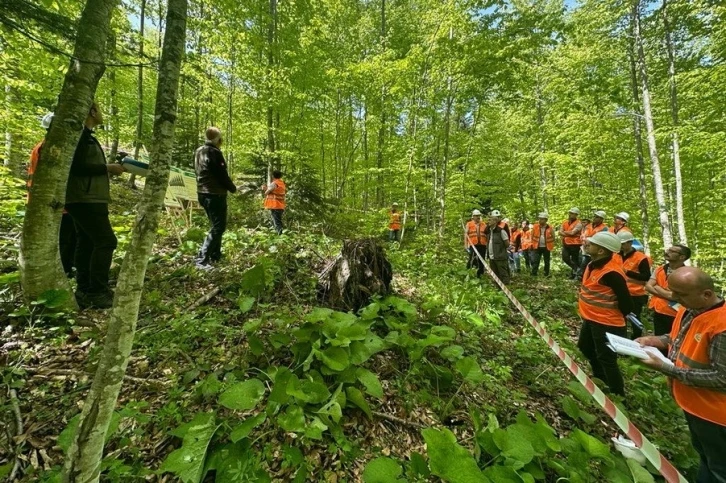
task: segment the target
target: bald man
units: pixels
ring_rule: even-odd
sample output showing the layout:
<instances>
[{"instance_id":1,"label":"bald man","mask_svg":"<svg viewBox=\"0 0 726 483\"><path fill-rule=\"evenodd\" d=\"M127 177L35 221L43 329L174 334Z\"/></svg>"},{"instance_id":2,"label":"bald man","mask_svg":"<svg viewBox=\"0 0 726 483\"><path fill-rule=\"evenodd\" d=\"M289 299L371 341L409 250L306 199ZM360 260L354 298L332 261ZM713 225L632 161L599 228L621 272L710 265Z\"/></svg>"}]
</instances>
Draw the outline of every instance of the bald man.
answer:
<instances>
[{"instance_id":1,"label":"bald man","mask_svg":"<svg viewBox=\"0 0 726 483\"><path fill-rule=\"evenodd\" d=\"M207 214L211 227L196 259L196 264L198 268L207 270L211 268L211 264L220 260L222 256L221 252L222 236L226 229L227 215L227 192L235 193L236 187L228 175L225 159L220 149L223 141L220 130L215 127L209 127L205 133L206 143L195 151L195 168L197 183L198 201Z\"/></svg>"},{"instance_id":2,"label":"bald man","mask_svg":"<svg viewBox=\"0 0 726 483\"><path fill-rule=\"evenodd\" d=\"M723 300L717 295L712 278L700 269L692 267L682 267L668 277L669 288L674 299L682 305L676 315L671 332L667 335L643 337L635 340L643 346L651 346L668 350L668 357L675 365L669 366L652 356L644 363L669 376L671 391L678 405L683 409L691 432L692 442L701 459L697 483L717 482L726 483L726 308Z\"/></svg>"}]
</instances>

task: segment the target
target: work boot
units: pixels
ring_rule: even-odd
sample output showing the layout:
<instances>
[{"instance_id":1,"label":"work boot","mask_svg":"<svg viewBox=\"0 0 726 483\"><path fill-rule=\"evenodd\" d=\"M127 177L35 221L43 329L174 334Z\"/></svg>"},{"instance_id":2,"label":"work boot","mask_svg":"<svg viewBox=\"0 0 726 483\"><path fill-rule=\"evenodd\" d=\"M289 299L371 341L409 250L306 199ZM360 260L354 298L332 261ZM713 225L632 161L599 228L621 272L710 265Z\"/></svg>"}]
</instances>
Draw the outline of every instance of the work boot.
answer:
<instances>
[{"instance_id":1,"label":"work boot","mask_svg":"<svg viewBox=\"0 0 726 483\"><path fill-rule=\"evenodd\" d=\"M93 293L87 293L76 291L76 299L80 308L83 309L89 308L102 309L107 309L113 306L113 292Z\"/></svg>"}]
</instances>

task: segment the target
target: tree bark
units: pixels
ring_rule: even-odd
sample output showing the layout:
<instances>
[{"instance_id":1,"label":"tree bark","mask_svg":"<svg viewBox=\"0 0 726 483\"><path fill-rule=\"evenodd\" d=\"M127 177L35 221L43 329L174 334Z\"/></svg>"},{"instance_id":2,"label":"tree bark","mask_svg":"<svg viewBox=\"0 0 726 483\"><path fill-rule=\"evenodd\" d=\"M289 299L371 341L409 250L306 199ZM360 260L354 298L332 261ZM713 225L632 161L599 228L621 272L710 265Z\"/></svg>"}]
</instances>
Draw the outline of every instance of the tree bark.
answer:
<instances>
[{"instance_id":1,"label":"tree bark","mask_svg":"<svg viewBox=\"0 0 726 483\"><path fill-rule=\"evenodd\" d=\"M128 363L133 342L146 269L151 254L168 181L175 126L179 77L185 42L186 30L187 0L168 0L167 23L157 89L150 167L131 240L119 277L108 331L96 374L82 411L77 430L65 461L63 471L63 482L97 482L99 478L104 443Z\"/></svg>"},{"instance_id":2,"label":"tree bark","mask_svg":"<svg viewBox=\"0 0 726 483\"><path fill-rule=\"evenodd\" d=\"M644 51L640 21L639 8L640 0L636 0L633 5L632 13L634 28L634 38L638 54L639 67L641 78L643 109L647 133L647 139L653 173L655 193L659 214L659 221L661 226L663 245L665 249L672 245L672 238L666 201L656 143L654 122L652 112L646 61Z\"/></svg>"},{"instance_id":3,"label":"tree bark","mask_svg":"<svg viewBox=\"0 0 726 483\"><path fill-rule=\"evenodd\" d=\"M536 110L538 131L539 143L538 149L539 153L540 181L542 195L543 209L546 213L548 210L547 184L546 170L544 162L545 145L544 122L544 111L542 103L540 86L538 84L536 88Z\"/></svg>"},{"instance_id":4,"label":"tree bark","mask_svg":"<svg viewBox=\"0 0 726 483\"><path fill-rule=\"evenodd\" d=\"M117 90L116 70L113 68L109 71L110 91L110 110L112 141L108 159L115 161L118 151L120 132L118 124L118 108L116 96ZM112 32L109 38L109 58L115 61L116 59L116 35Z\"/></svg>"},{"instance_id":5,"label":"tree bark","mask_svg":"<svg viewBox=\"0 0 726 483\"><path fill-rule=\"evenodd\" d=\"M678 231L678 237L681 244L687 245L687 234L684 214L683 199L682 174L681 167L679 137L679 127L680 129L678 95L676 79L675 58L675 54L668 17L667 8L667 0L663 0L662 9L669 65L669 83L671 116L673 125L672 138L672 151L674 167L675 186L676 190L675 196L676 212Z\"/></svg>"},{"instance_id":6,"label":"tree bark","mask_svg":"<svg viewBox=\"0 0 726 483\"><path fill-rule=\"evenodd\" d=\"M139 160L140 150L142 145L143 125L143 113L144 109L143 94L143 61L144 57L145 25L146 0L141 0L140 13L139 48L138 56L139 62L137 80L137 118L133 158ZM136 189L135 178L135 174L131 174L128 185L131 189Z\"/></svg>"},{"instance_id":7,"label":"tree bark","mask_svg":"<svg viewBox=\"0 0 726 483\"><path fill-rule=\"evenodd\" d=\"M7 115L6 119L5 140L5 153L3 163L4 166L8 168L12 166L13 134L10 120L14 118L11 109L13 96L10 84L5 85L5 99Z\"/></svg>"},{"instance_id":8,"label":"tree bark","mask_svg":"<svg viewBox=\"0 0 726 483\"><path fill-rule=\"evenodd\" d=\"M95 0L87 2L78 25L74 56L71 60L59 98L53 121L45 139L45 144L36 170L23 225L19 265L21 270L21 281L25 298L33 301L47 290L56 289L70 291L70 286L61 266L58 245L59 230L71 160L93 100L98 83L105 69L104 59L112 12L118 4L118 0Z\"/></svg>"},{"instance_id":9,"label":"tree bark","mask_svg":"<svg viewBox=\"0 0 726 483\"><path fill-rule=\"evenodd\" d=\"M636 62L636 51L634 42L631 42L629 55L631 88L632 95L633 121L633 136L635 148L635 160L638 167L639 177L639 202L641 214L642 228L643 234L642 241L645 253L649 255L649 238L650 226L649 221L645 166L643 154L643 146L640 107L640 100L638 90L638 84ZM631 32L635 26L631 25Z\"/></svg>"}]
</instances>

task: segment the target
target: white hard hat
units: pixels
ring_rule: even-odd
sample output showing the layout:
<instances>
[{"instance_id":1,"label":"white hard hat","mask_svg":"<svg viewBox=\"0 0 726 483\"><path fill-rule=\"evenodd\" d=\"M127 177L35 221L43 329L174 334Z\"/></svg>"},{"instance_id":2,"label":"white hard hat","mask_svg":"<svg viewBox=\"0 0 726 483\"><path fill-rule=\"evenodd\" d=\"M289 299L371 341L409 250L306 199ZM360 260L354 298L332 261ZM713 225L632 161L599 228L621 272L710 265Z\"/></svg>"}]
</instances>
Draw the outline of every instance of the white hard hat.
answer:
<instances>
[{"instance_id":1,"label":"white hard hat","mask_svg":"<svg viewBox=\"0 0 726 483\"><path fill-rule=\"evenodd\" d=\"M398 206L398 203L397 202L393 202L392 205L393 206Z\"/></svg>"},{"instance_id":2,"label":"white hard hat","mask_svg":"<svg viewBox=\"0 0 726 483\"><path fill-rule=\"evenodd\" d=\"M501 217L501 212L498 210L493 210L490 212L490 216L497 217Z\"/></svg>"},{"instance_id":3,"label":"white hard hat","mask_svg":"<svg viewBox=\"0 0 726 483\"><path fill-rule=\"evenodd\" d=\"M539 219L548 219L549 217L547 213L545 212L540 212L538 216Z\"/></svg>"},{"instance_id":4,"label":"white hard hat","mask_svg":"<svg viewBox=\"0 0 726 483\"><path fill-rule=\"evenodd\" d=\"M615 215L616 218L620 218L624 220L626 222L630 221L629 220L630 215L626 212L620 212Z\"/></svg>"},{"instance_id":5,"label":"white hard hat","mask_svg":"<svg viewBox=\"0 0 726 483\"><path fill-rule=\"evenodd\" d=\"M621 241L619 237L615 234L607 231L597 233L591 237L587 238L587 241L591 243L602 247L614 253L620 252L621 246Z\"/></svg>"},{"instance_id":6,"label":"white hard hat","mask_svg":"<svg viewBox=\"0 0 726 483\"><path fill-rule=\"evenodd\" d=\"M54 116L54 112L50 112L43 117L41 123L41 128L42 126L46 130L50 128L50 125L52 120Z\"/></svg>"},{"instance_id":7,"label":"white hard hat","mask_svg":"<svg viewBox=\"0 0 726 483\"><path fill-rule=\"evenodd\" d=\"M472 216L480 216L483 214L477 209L476 209L472 211Z\"/></svg>"},{"instance_id":8,"label":"white hard hat","mask_svg":"<svg viewBox=\"0 0 726 483\"><path fill-rule=\"evenodd\" d=\"M579 208L575 207L574 207L569 210L569 213L573 213L579 215L580 213L580 212Z\"/></svg>"},{"instance_id":9,"label":"white hard hat","mask_svg":"<svg viewBox=\"0 0 726 483\"><path fill-rule=\"evenodd\" d=\"M621 243L624 243L632 241L635 239L632 233L624 230L621 230L617 235L620 239Z\"/></svg>"},{"instance_id":10,"label":"white hard hat","mask_svg":"<svg viewBox=\"0 0 726 483\"><path fill-rule=\"evenodd\" d=\"M511 221L507 218L504 218L502 221L505 223L509 223Z\"/></svg>"},{"instance_id":11,"label":"white hard hat","mask_svg":"<svg viewBox=\"0 0 726 483\"><path fill-rule=\"evenodd\" d=\"M606 218L606 212L601 210L597 210L599 211L595 211L594 214L595 217L604 218L602 219Z\"/></svg>"}]
</instances>

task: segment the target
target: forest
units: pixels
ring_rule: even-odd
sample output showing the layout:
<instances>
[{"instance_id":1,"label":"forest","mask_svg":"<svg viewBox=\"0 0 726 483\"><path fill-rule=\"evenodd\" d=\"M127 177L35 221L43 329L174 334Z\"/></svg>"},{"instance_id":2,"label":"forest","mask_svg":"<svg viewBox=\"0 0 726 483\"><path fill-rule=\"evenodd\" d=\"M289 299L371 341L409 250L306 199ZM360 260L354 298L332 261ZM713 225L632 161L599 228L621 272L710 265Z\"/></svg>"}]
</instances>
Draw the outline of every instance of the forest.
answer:
<instances>
[{"instance_id":1,"label":"forest","mask_svg":"<svg viewBox=\"0 0 726 483\"><path fill-rule=\"evenodd\" d=\"M0 480L66 482L110 481L479 482L702 482L703 458L692 445L689 427L664 375L627 356L616 359L625 381L625 397L607 391L579 349L579 285L560 258L563 236L556 236L550 277L515 270L505 288L488 268L481 278L468 268L465 227L474 210L499 211L512 227L547 215L555 232L576 206L583 219L602 209L608 226L622 212L654 271L674 245L690 247L690 264L713 277L715 297L724 297L726 230L726 186L726 3L711 0L0 0L0 73L4 85L0 122L4 135L0 171ZM139 160L149 171L110 175L107 219L115 237L109 279L113 304L94 308L79 297L79 283L62 264L63 219L76 217L70 193L78 149L87 139L89 113L95 113L94 135L107 163ZM207 246L210 224L194 184L195 161L212 125L219 128L219 145L235 192L228 194L220 256L200 269L197 255ZM283 234L274 231L264 190L279 169L287 186ZM393 203L400 213L398 240L388 238ZM615 441L620 434L635 441L630 453ZM643 310L646 334L654 331L653 313ZM29 160L42 140L36 166ZM183 193L189 175L193 194ZM339 299L325 296L339 287Z\"/></svg>"}]
</instances>

